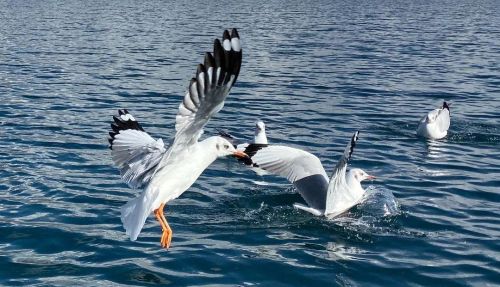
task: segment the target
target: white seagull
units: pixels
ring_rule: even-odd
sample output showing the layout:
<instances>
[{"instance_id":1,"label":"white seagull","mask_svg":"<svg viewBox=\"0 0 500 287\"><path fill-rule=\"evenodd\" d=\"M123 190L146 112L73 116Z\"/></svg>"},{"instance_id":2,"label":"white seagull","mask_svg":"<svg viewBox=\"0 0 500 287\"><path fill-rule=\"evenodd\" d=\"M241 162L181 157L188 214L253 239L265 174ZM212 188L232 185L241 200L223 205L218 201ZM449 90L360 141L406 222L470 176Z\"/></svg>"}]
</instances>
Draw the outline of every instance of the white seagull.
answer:
<instances>
[{"instance_id":1,"label":"white seagull","mask_svg":"<svg viewBox=\"0 0 500 287\"><path fill-rule=\"evenodd\" d=\"M285 177L293 184L307 204L307 206L297 203L293 206L297 208L309 212L317 216L335 217L345 212L360 202L365 192L361 185L361 181L376 178L357 168L347 171L347 167L360 131L355 132L338 162L330 178L328 177L320 159L310 153L300 149L284 146L259 143L239 144L238 148L244 147L244 151L250 158L239 159L246 164L273 174ZM228 138L234 144L234 137L227 133L220 132L221 136ZM265 130L256 130L254 141L260 132L265 134Z\"/></svg>"},{"instance_id":2,"label":"white seagull","mask_svg":"<svg viewBox=\"0 0 500 287\"><path fill-rule=\"evenodd\" d=\"M250 144L255 145L262 145L263 147L268 145L268 142L265 130L265 126L264 122L259 120L260 121L256 121L255 126L254 139L252 143L241 143L240 139L239 139L228 133L223 130L218 130L219 135L224 138L231 142L237 150L243 150L247 148Z\"/></svg>"},{"instance_id":3,"label":"white seagull","mask_svg":"<svg viewBox=\"0 0 500 287\"><path fill-rule=\"evenodd\" d=\"M449 105L444 101L442 107L435 109L431 111L425 116L420 120L417 130L417 135L427 138L432 139L441 139L446 137L450 124L450 112Z\"/></svg>"},{"instance_id":4,"label":"white seagull","mask_svg":"<svg viewBox=\"0 0 500 287\"><path fill-rule=\"evenodd\" d=\"M252 143L257 144L268 144L268 142L265 130L265 126L264 122L259 120L259 121L256 122L255 126L254 142Z\"/></svg>"},{"instance_id":5,"label":"white seagull","mask_svg":"<svg viewBox=\"0 0 500 287\"><path fill-rule=\"evenodd\" d=\"M165 146L162 139L154 140L127 110L119 110L119 115L114 117L109 140L111 152L114 164L120 169L122 179L132 188L136 189L143 188L142 193L137 197L127 202L121 209L121 219L127 234L132 241L136 240L149 214L154 213L162 228L161 247L169 248L172 237L172 232L163 213L163 209L166 203L178 197L190 187L204 170L218 157L233 155L237 157L248 157L242 152L237 150L226 139L217 136L198 141L203 132L203 128L210 118L223 107L225 98L236 81L240 70L242 55L240 40L237 32L234 28L230 33L224 30L222 44L217 38L214 42L213 54L206 52L203 65L199 63L195 78L191 79L186 93L177 113L175 126L176 132L175 137L169 147Z\"/></svg>"}]
</instances>

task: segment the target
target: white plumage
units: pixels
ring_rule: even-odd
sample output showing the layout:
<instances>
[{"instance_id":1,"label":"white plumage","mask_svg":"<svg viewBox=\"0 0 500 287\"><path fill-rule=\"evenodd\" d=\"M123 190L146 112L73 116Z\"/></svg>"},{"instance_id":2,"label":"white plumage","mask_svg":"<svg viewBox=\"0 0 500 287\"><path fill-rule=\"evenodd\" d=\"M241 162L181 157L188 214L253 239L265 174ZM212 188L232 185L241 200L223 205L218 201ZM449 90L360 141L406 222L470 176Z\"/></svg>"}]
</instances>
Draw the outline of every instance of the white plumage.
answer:
<instances>
[{"instance_id":1,"label":"white plumage","mask_svg":"<svg viewBox=\"0 0 500 287\"><path fill-rule=\"evenodd\" d=\"M338 216L360 202L364 194L360 181L375 178L358 169L352 169L346 174L348 164L360 132L355 133L346 147L342 156L339 160L330 178L328 176L319 158L308 152L300 149L278 145L268 145L264 123L257 122L253 143L238 144L238 148L242 148L251 158L242 161L249 165L259 174L264 174L260 171L284 177L293 184L308 205L294 204L295 207L311 213L318 216L323 215L331 217ZM227 133L220 130L219 134L229 139L236 145L236 139Z\"/></svg>"},{"instance_id":2,"label":"white plumage","mask_svg":"<svg viewBox=\"0 0 500 287\"><path fill-rule=\"evenodd\" d=\"M308 205L294 204L295 207L311 213L315 215L324 215L330 217L338 216L358 203L362 198L364 191L361 187L360 181L369 178L373 178L360 169L353 169L346 175L347 165L353 151L359 132L356 132L352 137L329 179L320 160L312 154L303 150L284 146L273 146L265 147L257 151L251 158L252 162L260 168L270 173L286 177L289 181L293 183ZM356 172L360 172L359 177L356 177Z\"/></svg>"},{"instance_id":3,"label":"white plumage","mask_svg":"<svg viewBox=\"0 0 500 287\"><path fill-rule=\"evenodd\" d=\"M163 208L164 204L178 197L192 185L199 176L217 157L229 155L245 156L245 154L236 150L227 140L221 137L211 137L199 142L198 141L203 132L203 128L210 118L222 108L226 97L237 78L240 69L242 56L238 32L234 28L231 33L225 31L223 37L223 46L218 39L215 40L213 55L206 52L204 64L199 64L195 77L191 81L182 102L179 106L175 125L176 131L175 138L167 150L161 139L155 140L145 132L141 126L127 110L119 110L119 117L114 117L115 122L112 126L113 130L110 134L110 146L114 163L120 169L123 179L132 187L136 188L145 187L144 191L137 197L129 201L121 208L121 220L131 240L136 240L147 218L153 211L162 226L163 232L161 242L163 247L169 247L171 238L171 230L163 214Z\"/></svg>"},{"instance_id":4,"label":"white plumage","mask_svg":"<svg viewBox=\"0 0 500 287\"><path fill-rule=\"evenodd\" d=\"M261 168L269 172L286 178L293 183L306 177L317 174L322 175L327 180L329 180L320 160L314 155L306 151L286 146L271 145L258 150L255 155L251 157L252 162Z\"/></svg>"},{"instance_id":5,"label":"white plumage","mask_svg":"<svg viewBox=\"0 0 500 287\"><path fill-rule=\"evenodd\" d=\"M447 136L448 130L450 126L450 112L449 105L444 101L442 107L435 109L431 111L425 116L420 120L417 130L417 135L427 138L432 139L441 139Z\"/></svg>"}]
</instances>

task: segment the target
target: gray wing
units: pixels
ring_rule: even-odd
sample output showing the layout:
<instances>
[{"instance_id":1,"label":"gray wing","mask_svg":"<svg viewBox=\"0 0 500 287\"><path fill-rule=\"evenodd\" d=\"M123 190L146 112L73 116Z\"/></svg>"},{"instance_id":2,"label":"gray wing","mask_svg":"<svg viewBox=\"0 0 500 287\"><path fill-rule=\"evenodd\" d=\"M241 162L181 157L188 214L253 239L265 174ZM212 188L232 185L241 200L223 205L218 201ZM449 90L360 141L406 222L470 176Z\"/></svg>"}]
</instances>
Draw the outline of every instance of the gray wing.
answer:
<instances>
[{"instance_id":1,"label":"gray wing","mask_svg":"<svg viewBox=\"0 0 500 287\"><path fill-rule=\"evenodd\" d=\"M286 178L293 183L303 178L317 174L323 175L327 179L326 173L319 159L312 154L303 150L285 146L273 145L271 146L264 147L255 152L251 159L255 167L258 167L274 174L282 176Z\"/></svg>"},{"instance_id":2,"label":"gray wing","mask_svg":"<svg viewBox=\"0 0 500 287\"><path fill-rule=\"evenodd\" d=\"M215 114L223 107L225 98L236 81L240 70L242 55L240 40L236 29L232 29L231 34L226 30L223 34L223 39L222 44L217 38L214 42L214 47L213 54L206 52L205 57L204 64L199 64L196 74L196 77L192 79L189 85L188 90L179 108L176 118L176 133L172 148L179 147L183 148L187 145L191 145L197 142L203 132L203 128L210 118Z\"/></svg>"},{"instance_id":3,"label":"gray wing","mask_svg":"<svg viewBox=\"0 0 500 287\"><path fill-rule=\"evenodd\" d=\"M350 193L346 181L346 175L347 165L351 157L359 135L359 131L356 131L352 137L350 141L346 147L343 154L335 167L329 182L326 199L326 203L325 214L328 215L335 216L345 211L346 202L353 202L349 195Z\"/></svg>"},{"instance_id":4,"label":"gray wing","mask_svg":"<svg viewBox=\"0 0 500 287\"><path fill-rule=\"evenodd\" d=\"M150 135L146 133L142 127L127 110L118 110L118 116L113 116L114 121L111 125L112 129L109 133L110 137L108 139L114 164L119 168L122 179L132 188L137 189L146 185L154 174L155 170L166 150L162 139L154 140Z\"/></svg>"},{"instance_id":5,"label":"gray wing","mask_svg":"<svg viewBox=\"0 0 500 287\"><path fill-rule=\"evenodd\" d=\"M291 182L292 182L302 197L310 207L323 211L325 207L326 192L328 184L328 177L319 159L311 153L299 149L283 146L272 146L258 145L252 144L245 151L251 158L252 165L273 174L287 178ZM251 154L255 151L247 151L251 146L256 146L257 150L254 155Z\"/></svg>"}]
</instances>

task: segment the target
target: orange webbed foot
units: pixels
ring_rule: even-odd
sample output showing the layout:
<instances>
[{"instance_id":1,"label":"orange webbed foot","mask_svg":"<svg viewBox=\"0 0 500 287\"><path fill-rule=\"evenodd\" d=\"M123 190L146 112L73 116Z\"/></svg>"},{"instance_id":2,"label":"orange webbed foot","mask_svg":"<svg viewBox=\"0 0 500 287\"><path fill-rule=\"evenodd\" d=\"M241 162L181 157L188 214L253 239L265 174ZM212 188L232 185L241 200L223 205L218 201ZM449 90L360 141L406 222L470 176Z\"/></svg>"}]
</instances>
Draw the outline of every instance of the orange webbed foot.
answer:
<instances>
[{"instance_id":1,"label":"orange webbed foot","mask_svg":"<svg viewBox=\"0 0 500 287\"><path fill-rule=\"evenodd\" d=\"M162 235L160 241L161 247L164 248L168 249L170 247L172 238L172 230L168 224L168 223L163 213L163 209L165 205L166 204L161 204L159 208L155 210L154 211L155 216L156 218L159 222L162 228Z\"/></svg>"}]
</instances>

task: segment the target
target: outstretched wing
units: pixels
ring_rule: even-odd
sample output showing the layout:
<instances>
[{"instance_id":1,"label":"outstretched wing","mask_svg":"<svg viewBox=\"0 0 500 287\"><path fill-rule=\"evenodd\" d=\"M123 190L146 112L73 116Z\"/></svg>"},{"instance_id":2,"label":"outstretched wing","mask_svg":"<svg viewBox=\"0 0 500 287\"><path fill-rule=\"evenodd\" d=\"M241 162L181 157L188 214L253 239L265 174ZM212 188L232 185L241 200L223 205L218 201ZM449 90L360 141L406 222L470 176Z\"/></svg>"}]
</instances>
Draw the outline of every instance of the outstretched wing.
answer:
<instances>
[{"instance_id":1,"label":"outstretched wing","mask_svg":"<svg viewBox=\"0 0 500 287\"><path fill-rule=\"evenodd\" d=\"M248 153L254 166L273 174L282 176L288 179L296 188L309 207L316 209L320 212L324 211L325 205L326 190L328 183L328 177L319 159L311 153L299 149L283 146L268 146L252 144L257 151L251 150Z\"/></svg>"},{"instance_id":2,"label":"outstretched wing","mask_svg":"<svg viewBox=\"0 0 500 287\"><path fill-rule=\"evenodd\" d=\"M140 188L147 184L151 178L157 166L166 150L162 139L154 140L142 127L128 111L126 109L118 111L118 116L113 116L114 121L111 125L112 131L109 132L110 138L108 138L114 164L119 168L122 179L132 188Z\"/></svg>"},{"instance_id":3,"label":"outstretched wing","mask_svg":"<svg viewBox=\"0 0 500 287\"><path fill-rule=\"evenodd\" d=\"M226 30L223 34L223 39L222 44L217 38L214 42L214 47L213 54L207 52L205 55L204 65L199 63L195 78L191 79L187 92L179 108L176 118L176 133L173 148L179 146L184 147L196 143L203 132L203 128L210 118L215 114L223 107L225 98L236 81L240 70L242 57L241 45L237 29L232 29L231 34Z\"/></svg>"},{"instance_id":4,"label":"outstretched wing","mask_svg":"<svg viewBox=\"0 0 500 287\"><path fill-rule=\"evenodd\" d=\"M335 167L330 180L328 187L326 200L325 215L334 216L338 215L346 211L346 202L352 202L354 201L349 191L346 181L346 175L347 165L352 155L355 146L358 139L359 131L356 131L352 137L350 141L346 147L343 154Z\"/></svg>"},{"instance_id":5,"label":"outstretched wing","mask_svg":"<svg viewBox=\"0 0 500 287\"><path fill-rule=\"evenodd\" d=\"M293 183L301 179L309 176L318 174L322 175L327 179L326 173L319 159L312 154L303 150L285 146L273 145L271 146L263 147L254 151L249 151L249 156L250 156L254 166L265 170L273 174L283 176Z\"/></svg>"}]
</instances>

